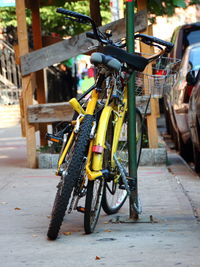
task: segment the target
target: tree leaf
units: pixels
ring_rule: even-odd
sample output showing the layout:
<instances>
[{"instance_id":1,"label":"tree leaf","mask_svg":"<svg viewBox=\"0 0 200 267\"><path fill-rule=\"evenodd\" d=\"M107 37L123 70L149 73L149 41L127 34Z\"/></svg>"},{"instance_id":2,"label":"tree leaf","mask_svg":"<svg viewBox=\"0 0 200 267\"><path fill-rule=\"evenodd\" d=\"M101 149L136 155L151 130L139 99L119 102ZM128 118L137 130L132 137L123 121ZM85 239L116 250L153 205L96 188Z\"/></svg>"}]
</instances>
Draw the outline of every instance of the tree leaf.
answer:
<instances>
[{"instance_id":1,"label":"tree leaf","mask_svg":"<svg viewBox=\"0 0 200 267\"><path fill-rule=\"evenodd\" d=\"M185 0L173 0L173 3L175 6L185 8L186 6Z\"/></svg>"}]
</instances>

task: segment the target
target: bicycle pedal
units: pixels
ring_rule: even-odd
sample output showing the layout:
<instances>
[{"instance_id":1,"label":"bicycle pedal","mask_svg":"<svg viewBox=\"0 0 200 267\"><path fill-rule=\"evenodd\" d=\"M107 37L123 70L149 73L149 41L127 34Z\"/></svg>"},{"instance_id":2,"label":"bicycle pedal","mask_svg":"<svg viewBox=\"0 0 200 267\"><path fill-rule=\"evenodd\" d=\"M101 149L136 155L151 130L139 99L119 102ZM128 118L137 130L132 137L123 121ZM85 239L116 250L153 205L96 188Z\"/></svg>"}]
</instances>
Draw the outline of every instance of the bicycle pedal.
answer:
<instances>
[{"instance_id":1,"label":"bicycle pedal","mask_svg":"<svg viewBox=\"0 0 200 267\"><path fill-rule=\"evenodd\" d=\"M121 189L125 190L126 189L124 184L120 184L122 185L119 185L119 189Z\"/></svg>"},{"instance_id":2,"label":"bicycle pedal","mask_svg":"<svg viewBox=\"0 0 200 267\"><path fill-rule=\"evenodd\" d=\"M52 134L47 133L46 135L46 139L55 143L60 143L60 145L63 141L63 139Z\"/></svg>"},{"instance_id":3,"label":"bicycle pedal","mask_svg":"<svg viewBox=\"0 0 200 267\"><path fill-rule=\"evenodd\" d=\"M85 213L85 208L80 206L79 206L76 208L78 212Z\"/></svg>"}]
</instances>

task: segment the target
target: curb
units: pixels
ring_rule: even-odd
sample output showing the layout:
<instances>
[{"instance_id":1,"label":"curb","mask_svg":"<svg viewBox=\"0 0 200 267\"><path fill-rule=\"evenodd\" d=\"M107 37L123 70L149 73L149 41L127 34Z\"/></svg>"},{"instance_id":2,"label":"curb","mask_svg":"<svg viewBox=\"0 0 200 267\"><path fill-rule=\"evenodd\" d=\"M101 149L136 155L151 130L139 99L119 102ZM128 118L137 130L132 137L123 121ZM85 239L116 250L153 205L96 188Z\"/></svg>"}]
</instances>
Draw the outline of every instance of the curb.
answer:
<instances>
[{"instance_id":1,"label":"curb","mask_svg":"<svg viewBox=\"0 0 200 267\"><path fill-rule=\"evenodd\" d=\"M166 148L154 148L156 149L143 148L141 153L140 162L139 166L151 166L166 165L167 161L167 153ZM59 156L59 154L41 153L39 153L38 156L38 168L41 169L56 169Z\"/></svg>"},{"instance_id":2,"label":"curb","mask_svg":"<svg viewBox=\"0 0 200 267\"><path fill-rule=\"evenodd\" d=\"M43 153L39 153L38 156L38 168L41 169L57 169L57 165L59 156L59 154Z\"/></svg>"},{"instance_id":3,"label":"curb","mask_svg":"<svg viewBox=\"0 0 200 267\"><path fill-rule=\"evenodd\" d=\"M139 165L142 166L154 166L161 165L165 164L166 166L167 160L167 152L166 148L162 147L164 148L153 148L155 149L147 148L143 148L141 154L140 161Z\"/></svg>"},{"instance_id":4,"label":"curb","mask_svg":"<svg viewBox=\"0 0 200 267\"><path fill-rule=\"evenodd\" d=\"M200 197L199 199L200 191L200 176L194 171L191 168L185 160L179 155L175 153L169 153L168 157L169 161L168 166L167 165L168 170L172 175L175 178L176 182L181 188L186 197L187 197L193 211L194 217L196 217L197 221L200 222Z\"/></svg>"}]
</instances>

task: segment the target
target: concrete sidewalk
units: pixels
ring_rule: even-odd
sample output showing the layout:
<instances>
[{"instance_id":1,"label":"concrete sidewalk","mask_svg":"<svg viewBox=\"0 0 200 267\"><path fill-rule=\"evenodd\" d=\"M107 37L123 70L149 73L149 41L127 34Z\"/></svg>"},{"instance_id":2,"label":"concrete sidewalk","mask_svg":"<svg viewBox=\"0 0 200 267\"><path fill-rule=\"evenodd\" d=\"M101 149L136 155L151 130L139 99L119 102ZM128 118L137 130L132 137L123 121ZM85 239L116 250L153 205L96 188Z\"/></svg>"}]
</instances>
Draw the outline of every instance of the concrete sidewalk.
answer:
<instances>
[{"instance_id":1,"label":"concrete sidewalk","mask_svg":"<svg viewBox=\"0 0 200 267\"><path fill-rule=\"evenodd\" d=\"M20 126L13 126L9 128L0 128L0 211L1 216L0 223L0 266L4 267L21 266L80 266L131 266L143 267L200 266L200 208L200 181L198 176L192 172L182 159L176 154L168 153L169 166L139 167L139 193L143 209L140 219L137 223L112 223L111 218L115 220L117 215L113 216L107 216L102 212L95 233L88 235L84 235L83 222L83 214L75 212L66 216L60 232L60 238L53 242L46 239L46 234L49 222L49 218L56 190L58 179L54 174L54 170L38 169L30 169L26 168L25 140L20 137ZM128 201L118 215L124 217L129 215L129 205Z\"/></svg>"}]
</instances>

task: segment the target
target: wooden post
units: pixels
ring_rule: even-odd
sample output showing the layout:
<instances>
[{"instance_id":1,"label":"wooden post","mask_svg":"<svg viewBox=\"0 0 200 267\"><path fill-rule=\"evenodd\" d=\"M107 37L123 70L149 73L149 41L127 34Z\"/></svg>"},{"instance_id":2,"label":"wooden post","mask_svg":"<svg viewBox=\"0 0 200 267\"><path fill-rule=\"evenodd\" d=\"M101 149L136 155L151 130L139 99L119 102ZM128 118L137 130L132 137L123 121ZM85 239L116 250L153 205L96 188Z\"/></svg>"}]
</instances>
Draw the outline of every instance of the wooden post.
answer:
<instances>
[{"instance_id":1,"label":"wooden post","mask_svg":"<svg viewBox=\"0 0 200 267\"><path fill-rule=\"evenodd\" d=\"M37 166L36 155L36 147L35 128L34 126L28 123L27 114L27 107L33 103L32 79L31 75L27 75L27 76L22 77L22 90L23 110L25 126L26 141L27 153L27 161L28 167L32 168L36 168ZM19 51L19 55L21 56L29 52L28 44L27 29L26 21L25 6L25 0L16 0L16 10L17 20L18 28L17 26L18 35Z\"/></svg>"},{"instance_id":2,"label":"wooden post","mask_svg":"<svg viewBox=\"0 0 200 267\"><path fill-rule=\"evenodd\" d=\"M119 17L120 19L124 17L124 0L119 0Z\"/></svg>"},{"instance_id":3,"label":"wooden post","mask_svg":"<svg viewBox=\"0 0 200 267\"><path fill-rule=\"evenodd\" d=\"M34 50L36 50L42 48L42 36L40 19L39 4L39 0L34 0L36 1L29 1L32 13L32 24L33 40ZM39 104L45 103L46 101L45 96L44 77L43 70L41 70L36 72L36 87L37 100ZM45 137L47 132L47 127L45 124L41 124L39 127L40 135L40 145L43 146L47 145L47 141Z\"/></svg>"},{"instance_id":4,"label":"wooden post","mask_svg":"<svg viewBox=\"0 0 200 267\"><path fill-rule=\"evenodd\" d=\"M152 99L150 100L151 110L151 114L149 115L147 115L147 125L148 133L149 147L152 148L157 148L158 146L158 139L157 122L157 118L159 115L159 109L158 100L156 99ZM155 53L153 47L150 47L142 43L140 43L140 49L142 53L151 54ZM142 10L147 8L147 0L139 0L138 3L138 11ZM146 30L141 33L144 33L149 35L153 35L153 32L152 25L149 25ZM145 73L150 74L152 74L152 68L151 64L145 69Z\"/></svg>"}]
</instances>

